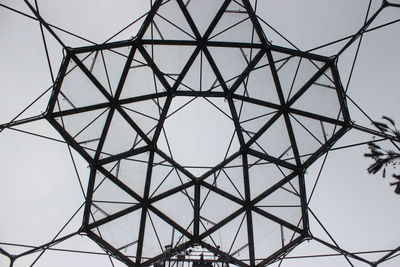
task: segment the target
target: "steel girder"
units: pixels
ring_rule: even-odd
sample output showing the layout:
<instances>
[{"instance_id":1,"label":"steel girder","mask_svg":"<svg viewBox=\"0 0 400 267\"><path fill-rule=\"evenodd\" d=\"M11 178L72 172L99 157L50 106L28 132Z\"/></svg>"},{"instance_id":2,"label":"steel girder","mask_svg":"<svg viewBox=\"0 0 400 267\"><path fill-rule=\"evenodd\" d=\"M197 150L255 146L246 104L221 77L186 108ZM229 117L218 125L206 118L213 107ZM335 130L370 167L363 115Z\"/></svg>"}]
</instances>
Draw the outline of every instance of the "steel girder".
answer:
<instances>
[{"instance_id":1,"label":"steel girder","mask_svg":"<svg viewBox=\"0 0 400 267\"><path fill-rule=\"evenodd\" d=\"M244 266L262 266L277 259L309 236L309 228L304 173L309 166L329 149L351 126L343 89L336 67L336 59L273 45L267 39L249 1L243 0L239 6L249 24L252 37L248 42L235 41L234 36L227 36L228 40L215 40L215 31L221 18L228 12L233 1L226 0L215 15L205 32L201 33L187 8L181 0L176 0L175 12L182 13L191 32L189 39L176 39L164 37L155 20L168 7L168 2L156 1L137 36L130 40L91 46L66 49L66 55L59 72L45 117L73 148L88 161L91 171L87 192L85 211L81 231L98 243L112 255L131 266L147 266L159 261L173 260L181 253L192 247L200 246L219 256L222 261ZM160 139L165 133L165 125L173 114L171 106L179 99L185 97L196 99L223 99L226 104L226 114L234 127L233 138L238 144L229 155L230 144L224 158L200 175L196 175L186 166L175 159L167 140L167 145L160 145ZM242 223L234 236L238 235L244 220L247 239L240 251L245 251L245 257L239 257L230 250L221 248L212 238L213 234L243 216ZM255 218L281 226L281 235L290 232L292 237L280 238L283 243L266 254L260 252L255 241ZM298 203L294 207L300 215L296 223L269 211L261 203L280 190L294 197ZM199 58L208 64L215 81L210 88L194 88L185 84L185 78ZM238 207L215 223L207 218L207 210L203 206L209 194L213 194ZM241 172L239 180L243 189L241 196L217 186L219 174L226 171L238 162ZM253 188L254 174L252 170L261 166L273 166L282 173L269 187L263 188L255 195ZM176 205L171 199L178 195L183 195L192 208L191 222L184 224L157 203ZM190 50L178 73L166 73L164 63L157 58L157 48L161 51L164 46L169 48L181 58L183 50ZM239 73L228 77L224 72L224 63L215 56L215 49L240 52L237 60L246 61ZM133 229L128 242L122 244L103 233L105 228L116 232L115 223L133 214L135 223L128 225ZM107 187L102 184L109 184L133 200L125 208L116 208L120 203L103 199L99 192ZM161 225L166 225L180 236L177 240L172 240L170 249L166 250L156 230L155 216ZM128 161L144 164L145 168L141 176L134 172L123 180L119 175L119 169ZM112 87L108 73L113 66L107 65L104 59L105 52L121 61L118 78ZM142 67L155 80L153 88L147 88L137 80L128 80L130 75ZM284 88L284 68L294 60L298 61L291 87ZM155 253L144 252L144 245L151 230L155 234L161 249ZM331 103L321 103L321 111L309 109L309 93L314 102L324 99L321 95L328 94ZM144 128L142 123L133 116L130 110L142 116L157 119L149 130ZM288 146L278 152L268 148L269 143L281 142L281 135L285 135ZM159 194L154 193L171 174L175 180L175 185ZM302 146L305 141L300 129L305 130L316 144L310 151ZM245 114L245 105L266 110L263 114L251 117ZM152 112L144 113L133 109L144 103L152 103ZM155 169L161 166L168 168L170 172L164 177L155 177ZM261 117L267 117L250 129L243 120L247 116L247 121L254 121ZM131 186L129 180L142 179L143 189ZM132 138L118 136L122 126L131 132ZM113 143L108 143L112 132L117 135L112 140L122 148L114 150ZM319 125L322 137L317 136L315 126L307 126L306 122ZM101 78L98 72L99 64L104 70L105 76ZM76 132L73 125L77 120L82 128ZM101 205L106 202L113 207L108 211ZM272 130L279 123L284 126L277 132ZM297 82L296 75L304 75L302 82ZM90 130L92 134L83 139L79 138ZM332 106L333 112L324 108L324 104ZM268 179L269 173L257 173ZM86 124L78 121L86 116ZM262 76L268 76L267 80L261 83ZM93 127L102 117L102 124ZM122 231L116 238L124 239ZM205 226L206 222L212 222L212 227ZM262 96L252 94L257 90ZM156 179L163 180L154 185ZM251 83L256 74L257 80ZM199 71L200 81L203 73ZM198 164L197 168L206 168Z\"/></svg>"}]
</instances>

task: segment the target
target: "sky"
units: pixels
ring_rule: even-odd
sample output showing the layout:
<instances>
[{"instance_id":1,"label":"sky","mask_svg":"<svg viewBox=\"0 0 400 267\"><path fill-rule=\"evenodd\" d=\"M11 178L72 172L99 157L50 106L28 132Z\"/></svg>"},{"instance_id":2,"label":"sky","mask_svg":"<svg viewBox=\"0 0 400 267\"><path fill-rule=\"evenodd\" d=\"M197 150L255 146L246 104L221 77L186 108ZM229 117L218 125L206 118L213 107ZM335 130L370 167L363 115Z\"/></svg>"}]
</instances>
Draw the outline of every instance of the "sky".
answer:
<instances>
[{"instance_id":1,"label":"sky","mask_svg":"<svg viewBox=\"0 0 400 267\"><path fill-rule=\"evenodd\" d=\"M88 164L78 153L61 142L62 138L46 120L37 120L0 131L0 158L3 172L0 181L0 248L11 254L18 254L51 241L73 214L77 213L62 231L61 236L78 230L82 224L84 196L90 171ZM362 156L369 151L366 144L356 145L380 138L353 128L337 141L328 153L321 156L308 168L305 176L307 197L309 201L310 228L312 235L352 253L371 252L356 254L370 261L376 261L399 246L400 229L397 224L400 220L399 197L389 185L391 178L368 174L366 170L372 161ZM43 30L51 68L50 72L40 26L24 1L0 0L0 71L1 75L0 124L9 123L26 107L31 105L18 119L37 117L45 112L51 93L51 87L61 65L65 51L47 30ZM371 124L371 120L379 120L386 115L400 122L397 102L399 101L400 23L386 24L400 19L400 7L386 7L372 22L365 33L339 55L337 65L352 122L358 126L376 130ZM340 52L349 39L327 46L323 45L355 34L381 6L381 0L282 1L257 1L256 12L268 40L274 45L330 57ZM56 29L55 33L69 47L78 47L129 39L135 36L143 21L142 15L149 10L150 2L137 0L103 1L63 1L37 0L39 12L47 23L86 39L78 38ZM221 110L229 114L229 105L221 98L210 103L199 97L166 120L165 127L175 160L195 176L199 176L222 160L234 128ZM17 259L13 266L126 266L120 262L105 255L103 250L87 237L78 235L56 245L50 250L36 252ZM275 263L270 266L370 266L365 263L340 255L313 239L302 243L293 249L282 262ZM267 251L269 242L279 240L279 227L255 216L257 255L265 256L262 251ZM186 199L178 196L167 199L158 206L180 224L190 222L191 208L187 203L177 210L174 205ZM236 209L233 204L214 194L205 203L208 218L220 220ZM221 68L224 78L234 74L240 68L233 50L216 50L210 51ZM102 229L117 243L122 240L130 225L136 223L139 215L133 213L130 217L117 222L109 229ZM209 0L192 0L193 16L202 24L220 2ZM176 69L184 52L158 50L157 63L162 70ZM103 184L96 197L100 199L115 196L115 200L126 200L119 189L110 184ZM240 220L238 219L214 235L224 248ZM234 31L221 34L219 38L249 38L247 28L233 27ZM318 100L302 104L319 112L330 112L329 101L322 103ZM272 150L284 142L278 128L266 144ZM156 222L162 241L170 238L170 229L162 221ZM177 96L171 104L170 114L191 99ZM212 70L206 66L204 71L203 86L213 84ZM139 173L141 166L125 164L120 173ZM122 148L133 137L127 134L113 136ZM288 220L296 220L299 209L278 214ZM151 256L157 240L149 238L146 244L146 253ZM263 191L263 182L254 178L254 194ZM139 75L132 78L133 83L149 84L145 77ZM399 258L395 257L378 266L396 266ZM166 8L165 15L180 22L182 18ZM168 150L166 138L161 137L158 145L164 151ZM283 192L276 202L290 204L290 200ZM189 73L185 83L197 84L196 76ZM270 170L253 168L253 176L257 177ZM8 258L0 254L0 266L9 266ZM219 188L232 192L230 185L222 180ZM177 33L165 27L165 34L173 38ZM300 256L334 254L334 256L298 258ZM248 114L259 114L255 107L250 104ZM94 253L86 254L63 250L87 250ZM143 109L148 115L155 111L144 104ZM393 145L386 141L381 143L386 149L393 149ZM231 153L238 149L238 140L234 139ZM307 133L301 143L308 147ZM202 169L189 167L195 164L206 166ZM163 174L164 168L160 167L154 171ZM144 185L139 180L134 188ZM234 248L244 244L237 241ZM139 110L141 106L127 106ZM231 168L233 177L237 168ZM240 231L239 240L245 237ZM136 23L124 28L137 19ZM72 78L66 82L75 82ZM270 26L282 35L277 34Z\"/></svg>"}]
</instances>

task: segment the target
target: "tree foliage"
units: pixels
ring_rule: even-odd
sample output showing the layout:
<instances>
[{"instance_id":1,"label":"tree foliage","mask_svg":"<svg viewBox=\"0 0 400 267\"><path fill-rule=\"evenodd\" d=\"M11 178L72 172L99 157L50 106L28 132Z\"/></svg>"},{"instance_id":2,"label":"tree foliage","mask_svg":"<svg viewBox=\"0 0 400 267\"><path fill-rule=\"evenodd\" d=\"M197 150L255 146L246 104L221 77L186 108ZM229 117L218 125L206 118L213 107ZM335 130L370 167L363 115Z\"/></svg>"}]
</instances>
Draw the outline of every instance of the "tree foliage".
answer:
<instances>
[{"instance_id":1,"label":"tree foliage","mask_svg":"<svg viewBox=\"0 0 400 267\"><path fill-rule=\"evenodd\" d=\"M368 167L367 171L372 174L375 174L382 170L382 176L386 178L386 170L388 166L392 166L395 170L400 163L400 148L394 143L396 150L389 149L385 149L378 145L374 141L370 141L368 145L370 152L363 155L366 157L372 158L375 161ZM374 126L389 136L400 141L400 131L396 127L394 120L388 117L384 116L382 118L385 122L373 122ZM395 182L390 183L391 186L395 186L395 193L400 194L400 173L392 173L392 176L395 180Z\"/></svg>"}]
</instances>

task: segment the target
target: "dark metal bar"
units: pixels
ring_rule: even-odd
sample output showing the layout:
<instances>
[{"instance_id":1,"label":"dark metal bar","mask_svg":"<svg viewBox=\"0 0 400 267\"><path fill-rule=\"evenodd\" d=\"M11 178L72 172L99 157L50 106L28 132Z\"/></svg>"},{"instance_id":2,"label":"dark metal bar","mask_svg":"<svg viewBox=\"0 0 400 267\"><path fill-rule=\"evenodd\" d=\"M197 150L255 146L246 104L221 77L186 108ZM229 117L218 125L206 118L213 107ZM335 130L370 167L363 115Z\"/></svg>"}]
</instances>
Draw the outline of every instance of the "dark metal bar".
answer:
<instances>
[{"instance_id":1,"label":"dark metal bar","mask_svg":"<svg viewBox=\"0 0 400 267\"><path fill-rule=\"evenodd\" d=\"M389 259L389 257L390 257L396 253L396 252L400 251L400 246L398 246L398 247L394 249L378 260L379 261L374 262L374 263L376 266L381 263Z\"/></svg>"},{"instance_id":2,"label":"dark metal bar","mask_svg":"<svg viewBox=\"0 0 400 267\"><path fill-rule=\"evenodd\" d=\"M332 74L336 89L337 94L341 108L341 111L343 115L345 122L350 122L351 120L346 100L346 93L341 82L339 75L339 71L336 64L333 61L331 64L331 68Z\"/></svg>"},{"instance_id":3,"label":"dark metal bar","mask_svg":"<svg viewBox=\"0 0 400 267\"><path fill-rule=\"evenodd\" d=\"M257 64L262 58L265 54L266 53L262 50L260 50L255 56L245 69L239 76L229 90L233 93L237 90L241 83L247 78L250 73L250 72L254 70L254 68Z\"/></svg>"},{"instance_id":4,"label":"dark metal bar","mask_svg":"<svg viewBox=\"0 0 400 267\"><path fill-rule=\"evenodd\" d=\"M72 233L57 239L55 239L51 241L40 246L34 247L31 249L20 254L19 254L16 256L17 258L25 256L36 252L44 250L51 246L55 245L72 237L75 236L81 232L74 232Z\"/></svg>"},{"instance_id":5,"label":"dark metal bar","mask_svg":"<svg viewBox=\"0 0 400 267\"><path fill-rule=\"evenodd\" d=\"M248 158L246 154L242 155L243 172L243 176L245 199L245 204L244 206L246 210L247 231L248 239L248 243L250 262L250 266L255 266L255 251L254 236L253 221L251 207L252 209L251 203L252 195L251 197L251 192L250 187L251 189L249 173Z\"/></svg>"},{"instance_id":6,"label":"dark metal bar","mask_svg":"<svg viewBox=\"0 0 400 267\"><path fill-rule=\"evenodd\" d=\"M338 252L342 255L346 257L350 257L368 264L370 264L371 263L367 260L354 254L355 253L351 253L337 246L335 246L323 240L316 237L312 237L313 240L315 240L320 243Z\"/></svg>"},{"instance_id":7,"label":"dark metal bar","mask_svg":"<svg viewBox=\"0 0 400 267\"><path fill-rule=\"evenodd\" d=\"M305 111L297 109L292 108L288 107L290 108L287 108L288 112L306 117L328 123L340 126L346 126L347 123L338 119L335 119L321 115Z\"/></svg>"},{"instance_id":8,"label":"dark metal bar","mask_svg":"<svg viewBox=\"0 0 400 267\"><path fill-rule=\"evenodd\" d=\"M85 206L83 218L83 222L82 224L83 228L87 227L89 223L90 219L91 208L93 195L94 191L94 187L96 178L96 168L95 170L92 166L90 169L89 179L86 196L85 199Z\"/></svg>"},{"instance_id":9,"label":"dark metal bar","mask_svg":"<svg viewBox=\"0 0 400 267\"><path fill-rule=\"evenodd\" d=\"M197 178L183 167L163 152L161 150L157 149L156 150L157 154L161 156L163 158L175 168L184 174L190 179L193 180L197 180Z\"/></svg>"},{"instance_id":10,"label":"dark metal bar","mask_svg":"<svg viewBox=\"0 0 400 267\"><path fill-rule=\"evenodd\" d=\"M8 257L8 258L12 257L12 255L2 248L0 246L0 254L2 254Z\"/></svg>"},{"instance_id":11,"label":"dark metal bar","mask_svg":"<svg viewBox=\"0 0 400 267\"><path fill-rule=\"evenodd\" d=\"M290 106L305 93L312 84L329 68L329 63L325 64L305 83L287 103L287 104L285 105Z\"/></svg>"},{"instance_id":12,"label":"dark metal bar","mask_svg":"<svg viewBox=\"0 0 400 267\"><path fill-rule=\"evenodd\" d=\"M103 103L92 105L82 107L78 107L73 109L69 109L60 111L52 111L51 114L52 117L61 117L65 116L78 114L106 108L108 108L112 105L108 102L104 103Z\"/></svg>"},{"instance_id":13,"label":"dark metal bar","mask_svg":"<svg viewBox=\"0 0 400 267\"><path fill-rule=\"evenodd\" d=\"M262 153L253 149L249 148L248 150L247 148L247 153L256 157L264 160L284 167L288 169L295 170L300 170L301 168L287 161L283 160L279 158L274 157L264 153Z\"/></svg>"},{"instance_id":14,"label":"dark metal bar","mask_svg":"<svg viewBox=\"0 0 400 267\"><path fill-rule=\"evenodd\" d=\"M194 240L194 236L185 229L178 224L173 220L167 216L159 210L153 206L150 205L148 208L150 210L162 219L167 223L171 225L172 227L180 232L185 236L191 240Z\"/></svg>"},{"instance_id":15,"label":"dark metal bar","mask_svg":"<svg viewBox=\"0 0 400 267\"><path fill-rule=\"evenodd\" d=\"M285 255L287 253L295 247L300 244L303 239L304 241L304 236L301 235L293 240L289 243L268 257L257 264L257 266L261 266L259 267L265 266L277 260L281 255Z\"/></svg>"},{"instance_id":16,"label":"dark metal bar","mask_svg":"<svg viewBox=\"0 0 400 267\"><path fill-rule=\"evenodd\" d=\"M255 212L268 219L278 224L282 225L287 228L293 231L303 235L307 234L307 231L304 229L299 228L296 226L271 214L263 210L258 207L252 207L251 209Z\"/></svg>"},{"instance_id":17,"label":"dark metal bar","mask_svg":"<svg viewBox=\"0 0 400 267\"><path fill-rule=\"evenodd\" d=\"M281 109L281 107L280 105L268 102L267 102L263 100L258 99L249 97L236 94L232 95L233 99L237 99L242 101L254 104L264 106L270 108L277 109L277 110Z\"/></svg>"},{"instance_id":18,"label":"dark metal bar","mask_svg":"<svg viewBox=\"0 0 400 267\"><path fill-rule=\"evenodd\" d=\"M52 65L51 64L50 57L45 35L44 34L43 25L41 22L39 23L42 39L45 51L47 62L51 79L53 84L55 83L55 82ZM40 15L39 7L38 5L38 1L36 0L35 1L35 5L37 13Z\"/></svg>"},{"instance_id":19,"label":"dark metal bar","mask_svg":"<svg viewBox=\"0 0 400 267\"><path fill-rule=\"evenodd\" d=\"M187 9L185 4L184 4L182 0L177 0L177 2L185 18L189 25L195 36L195 39L199 41L201 40L201 36L193 20L190 15L190 14Z\"/></svg>"},{"instance_id":20,"label":"dark metal bar","mask_svg":"<svg viewBox=\"0 0 400 267\"><path fill-rule=\"evenodd\" d=\"M152 70L153 72L164 87L164 88L167 92L172 91L172 90L167 80L165 79L164 74L158 67L154 62L152 58L147 52L145 48L144 49L142 45L139 45L138 48L143 57L146 61L148 65Z\"/></svg>"},{"instance_id":21,"label":"dark metal bar","mask_svg":"<svg viewBox=\"0 0 400 267\"><path fill-rule=\"evenodd\" d=\"M308 213L308 203L309 203L307 199L306 185L304 172L300 172L298 176L300 196L301 209L302 215L303 228L306 233L308 233L310 227Z\"/></svg>"},{"instance_id":22,"label":"dark metal bar","mask_svg":"<svg viewBox=\"0 0 400 267\"><path fill-rule=\"evenodd\" d=\"M153 168L152 167L154 160L154 156L155 152L154 151L150 151L150 153L148 161L146 177L142 203L143 205L139 227L138 246L137 245L136 258L136 264L138 265L141 263L143 248L145 229L146 229L147 217L148 201L150 190L152 174Z\"/></svg>"},{"instance_id":23,"label":"dark metal bar","mask_svg":"<svg viewBox=\"0 0 400 267\"><path fill-rule=\"evenodd\" d=\"M192 54L185 65L178 77L175 81L173 86L172 89L174 93L176 92L178 87L181 83L187 73L195 60L201 51L200 47L197 46L194 50Z\"/></svg>"},{"instance_id":24,"label":"dark metal bar","mask_svg":"<svg viewBox=\"0 0 400 267\"><path fill-rule=\"evenodd\" d=\"M122 116L133 129L147 144L147 145L151 145L151 141L147 135L142 130L132 119L127 113L126 110L121 107L121 106L118 105L115 107Z\"/></svg>"},{"instance_id":25,"label":"dark metal bar","mask_svg":"<svg viewBox=\"0 0 400 267\"><path fill-rule=\"evenodd\" d=\"M347 254L340 248L337 242L333 239L332 235L328 232L326 228L318 218L309 207L308 209L313 217L314 217L317 222L321 227L327 235L335 245L335 246L332 245L324 241L328 247L335 248L342 252L342 254L350 265L352 265L352 264L349 259ZM320 239L313 237L313 239L318 241L322 243Z\"/></svg>"},{"instance_id":26,"label":"dark metal bar","mask_svg":"<svg viewBox=\"0 0 400 267\"><path fill-rule=\"evenodd\" d=\"M206 231L202 233L199 237L199 239L203 239L205 238L225 225L230 222L235 218L244 212L245 212L245 207L241 207L241 208L231 214L219 222L217 223Z\"/></svg>"},{"instance_id":27,"label":"dark metal bar","mask_svg":"<svg viewBox=\"0 0 400 267\"><path fill-rule=\"evenodd\" d=\"M252 7L249 1L247 0L242 0L245 8L246 8L248 14L255 30L262 44L266 47L270 45L270 43L265 35L263 30Z\"/></svg>"},{"instance_id":28,"label":"dark metal bar","mask_svg":"<svg viewBox=\"0 0 400 267\"><path fill-rule=\"evenodd\" d=\"M163 1L161 0L155 0L154 4L152 5L151 9L147 15L144 22L143 23L140 30L138 32L136 39L142 39L142 38L146 32L152 21Z\"/></svg>"},{"instance_id":29,"label":"dark metal bar","mask_svg":"<svg viewBox=\"0 0 400 267\"><path fill-rule=\"evenodd\" d=\"M131 260L126 256L107 242L102 238L98 236L92 232L91 231L87 231L86 233L88 237L101 246L107 253L108 254L110 253L112 256L123 262L129 266L134 266L134 262Z\"/></svg>"},{"instance_id":30,"label":"dark metal bar","mask_svg":"<svg viewBox=\"0 0 400 267\"><path fill-rule=\"evenodd\" d=\"M202 39L205 40L207 40L210 36L212 32L216 26L218 22L221 18L223 14L229 5L231 1L232 0L225 0L223 4L221 6L217 13L211 22L208 28L204 34Z\"/></svg>"},{"instance_id":31,"label":"dark metal bar","mask_svg":"<svg viewBox=\"0 0 400 267\"><path fill-rule=\"evenodd\" d=\"M0 130L7 128L13 127L16 126L23 124L32 122L40 120L45 119L45 115L37 115L39 116L35 116L19 120L15 120L11 122L3 124L0 125Z\"/></svg>"},{"instance_id":32,"label":"dark metal bar","mask_svg":"<svg viewBox=\"0 0 400 267\"><path fill-rule=\"evenodd\" d=\"M349 130L350 129L346 127L342 127L323 145L306 160L302 165L304 168L305 169L311 165L314 161L328 151L333 144Z\"/></svg>"},{"instance_id":33,"label":"dark metal bar","mask_svg":"<svg viewBox=\"0 0 400 267\"><path fill-rule=\"evenodd\" d=\"M337 57L341 54L356 40L360 37L369 26L375 19L385 7L385 5L381 5L381 7L371 16L369 20L364 23L364 24L357 33L353 35L353 36L342 48L338 53L336 56Z\"/></svg>"},{"instance_id":34,"label":"dark metal bar","mask_svg":"<svg viewBox=\"0 0 400 267\"><path fill-rule=\"evenodd\" d=\"M118 104L114 102L116 101L115 100L119 99L120 96L124 85L129 71L131 66L132 61L136 51L136 47L132 46L129 53L127 60L123 69L121 75L117 88L114 95L114 100L112 103Z\"/></svg>"},{"instance_id":35,"label":"dark metal bar","mask_svg":"<svg viewBox=\"0 0 400 267\"><path fill-rule=\"evenodd\" d=\"M398 142L399 141L397 137L389 135L385 133L383 133L379 131L372 129L359 125L356 124L352 122L350 128L353 129L354 129L377 136L394 141Z\"/></svg>"},{"instance_id":36,"label":"dark metal bar","mask_svg":"<svg viewBox=\"0 0 400 267\"><path fill-rule=\"evenodd\" d=\"M124 191L128 194L134 199L140 203L143 204L143 198L135 192L129 187L112 174L102 166L96 166L96 169L109 179L111 181L118 186Z\"/></svg>"},{"instance_id":37,"label":"dark metal bar","mask_svg":"<svg viewBox=\"0 0 400 267\"><path fill-rule=\"evenodd\" d=\"M176 193L185 191L185 190L189 188L195 184L195 181L193 180L190 181L181 185L168 190L153 197L149 199L150 203L154 203L155 202L163 199Z\"/></svg>"},{"instance_id":38,"label":"dark metal bar","mask_svg":"<svg viewBox=\"0 0 400 267\"><path fill-rule=\"evenodd\" d=\"M171 257L175 255L179 252L183 251L192 246L193 246L194 243L192 241L188 241L186 242L181 244L175 247L168 251L163 251L165 252L161 254L146 260L146 261L141 264L140 266L149 266L159 261L167 261L165 262L172 261L180 261L177 259L171 259ZM187 259L184 261L188 261ZM174 266L174 265L175 264L171 265Z\"/></svg>"},{"instance_id":39,"label":"dark metal bar","mask_svg":"<svg viewBox=\"0 0 400 267\"><path fill-rule=\"evenodd\" d=\"M164 92L160 92L146 95L142 95L134 97L121 99L116 102L120 105L122 105L129 104L142 101L157 99L160 98L169 96L168 95L168 94L165 90Z\"/></svg>"},{"instance_id":40,"label":"dark metal bar","mask_svg":"<svg viewBox=\"0 0 400 267\"><path fill-rule=\"evenodd\" d=\"M124 152L101 159L96 163L99 165L103 165L116 161L126 158L128 158L142 153L150 151L150 147L146 146L142 146L144 147L137 148L133 148L125 152Z\"/></svg>"},{"instance_id":41,"label":"dark metal bar","mask_svg":"<svg viewBox=\"0 0 400 267\"><path fill-rule=\"evenodd\" d=\"M92 223L87 224L87 226L83 229L88 230L90 230L95 229L102 225L107 224L105 223L111 222L119 218L137 210L141 208L142 206L139 204L137 204L120 211L110 215L104 218L98 220Z\"/></svg>"},{"instance_id":42,"label":"dark metal bar","mask_svg":"<svg viewBox=\"0 0 400 267\"><path fill-rule=\"evenodd\" d=\"M49 123L54 127L65 140L67 144L75 149L89 164L93 165L94 162L92 157L86 152L84 148L77 143L73 138L55 119L48 115L47 114L46 118Z\"/></svg>"},{"instance_id":43,"label":"dark metal bar","mask_svg":"<svg viewBox=\"0 0 400 267\"><path fill-rule=\"evenodd\" d=\"M40 15L37 10L35 10L33 6L30 4L28 0L24 0L25 3L35 16L38 20L49 32L58 42L63 48L65 48L67 47L63 42L55 33L52 29L47 23Z\"/></svg>"},{"instance_id":44,"label":"dark metal bar","mask_svg":"<svg viewBox=\"0 0 400 267\"><path fill-rule=\"evenodd\" d=\"M62 64L61 62L61 67L58 73L52 94L50 98L49 103L46 110L46 113L52 113L56 104L59 93L60 92L62 83L66 75L66 73L68 66L70 62L70 58L68 54L67 52L67 54L63 59Z\"/></svg>"},{"instance_id":45,"label":"dark metal bar","mask_svg":"<svg viewBox=\"0 0 400 267\"><path fill-rule=\"evenodd\" d=\"M228 199L240 205L244 205L247 204L243 200L238 198L219 188L206 182L204 180L200 182L201 185L206 188Z\"/></svg>"},{"instance_id":46,"label":"dark metal bar","mask_svg":"<svg viewBox=\"0 0 400 267\"><path fill-rule=\"evenodd\" d=\"M200 243L203 247L216 254L221 256L222 259L221 260L222 262L236 264L234 265L245 267L250 267L242 261L235 258L219 249L216 248L202 241Z\"/></svg>"},{"instance_id":47,"label":"dark metal bar","mask_svg":"<svg viewBox=\"0 0 400 267\"><path fill-rule=\"evenodd\" d=\"M198 183L197 182L194 186L194 215L193 219L194 223L194 240L195 242L199 242L200 241L199 237L200 227L200 202L201 198L200 193L201 195L200 188L200 184Z\"/></svg>"},{"instance_id":48,"label":"dark metal bar","mask_svg":"<svg viewBox=\"0 0 400 267\"><path fill-rule=\"evenodd\" d=\"M259 202L272 193L276 190L283 186L284 184L288 182L292 179L299 174L299 171L294 171L281 180L276 183L259 195L253 198L252 203L250 203L254 206Z\"/></svg>"},{"instance_id":49,"label":"dark metal bar","mask_svg":"<svg viewBox=\"0 0 400 267\"><path fill-rule=\"evenodd\" d=\"M91 72L91 71L87 69L87 68L77 56L73 53L69 53L69 54L71 58L82 71L99 90L104 96L106 99L112 103L113 102L113 98L112 97L109 93Z\"/></svg>"},{"instance_id":50,"label":"dark metal bar","mask_svg":"<svg viewBox=\"0 0 400 267\"><path fill-rule=\"evenodd\" d=\"M199 178L198 179L200 180L204 180L208 178L211 175L221 169L228 164L241 155L241 153L240 152L236 152L214 167L205 173Z\"/></svg>"},{"instance_id":51,"label":"dark metal bar","mask_svg":"<svg viewBox=\"0 0 400 267\"><path fill-rule=\"evenodd\" d=\"M217 97L222 98L220 97L225 97L226 94L223 92L205 91L185 91L179 90L174 93L175 96L179 96L198 97L202 97L206 98Z\"/></svg>"}]
</instances>

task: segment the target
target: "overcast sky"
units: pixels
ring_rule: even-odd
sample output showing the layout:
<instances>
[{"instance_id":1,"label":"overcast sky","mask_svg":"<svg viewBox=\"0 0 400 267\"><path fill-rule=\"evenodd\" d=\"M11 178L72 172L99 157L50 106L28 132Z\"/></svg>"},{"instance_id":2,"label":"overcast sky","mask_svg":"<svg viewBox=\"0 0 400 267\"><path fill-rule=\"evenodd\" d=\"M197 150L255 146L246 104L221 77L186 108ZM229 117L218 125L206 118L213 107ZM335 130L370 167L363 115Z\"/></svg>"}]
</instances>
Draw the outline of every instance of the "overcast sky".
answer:
<instances>
[{"instance_id":1,"label":"overcast sky","mask_svg":"<svg viewBox=\"0 0 400 267\"><path fill-rule=\"evenodd\" d=\"M0 160L2 168L0 179L0 247L11 254L18 254L27 251L26 247L13 246L6 243L36 246L49 242L85 201L68 150L65 144L9 129L0 132ZM371 161L362 156L368 151L366 144L345 149L341 147L371 140L374 136L352 129L337 142L327 156L322 156L306 172L306 191L310 193L319 174L319 181L310 202L310 208L341 248L351 252L361 252L393 249L399 246L400 236L400 218L399 197L389 185L391 178L382 179L380 175L369 175L366 170ZM351 120L361 126L373 128L368 118L358 107L374 120L380 120L384 114L400 123L400 113L398 108L400 76L400 25L398 22L364 34L352 76L348 86L349 76L359 41L354 42L339 58L338 66L342 84L347 89L348 103ZM0 124L9 122L23 109L52 85L52 79L47 62L39 24L34 20L0 6L0 93ZM276 29L300 50L306 51L356 33L364 23L369 1L365 0L293 1L258 1L257 13L264 21ZM109 41L113 35L147 12L150 6L149 1L130 0L108 1L88 0L84 1L38 0L40 14L49 23L85 38L95 43L128 39L136 35L142 20L122 32ZM210 157L207 153L214 148L226 149L225 136L232 134L233 129L222 113L216 112L213 106L202 99L198 99L186 107L186 112L167 119L166 130L171 137L171 145L177 148L175 158L181 165L191 165L196 162L213 167L225 154L218 151ZM290 256L336 253L315 241L301 243L293 250L280 266L351 266L343 256L324 257L290 260ZM46 251L34 266L112 266L107 256L55 251ZM54 247L103 253L102 249L87 237L76 236ZM46 30L45 33L53 75L56 76L63 57L63 49ZM63 138L44 120L22 125L14 128L61 140ZM371 28L400 19L400 8L391 7L383 10L369 27ZM42 114L46 109L50 94L49 90L19 118L25 118ZM89 174L88 164L72 149L74 159L85 190ZM268 39L275 45L294 48L291 44L272 31L265 23L261 23ZM1 4L32 16L32 12L22 0L0 0ZM316 50L312 53L328 56L336 55L348 41L344 41ZM92 44L56 30L63 42L70 47L86 46ZM310 226L312 234L324 240L331 242L317 221L311 216ZM63 233L67 234L78 230L82 221L83 212L81 208ZM35 253L17 260L13 266L30 266L39 253ZM385 252L360 255L371 261L378 260ZM372 0L368 19L379 7L382 1ZM398 257L380 265L386 267L397 266ZM216 100L215 104L225 111L229 109L224 101ZM221 132L201 131L207 127L221 127ZM264 232L258 243L268 242L268 233ZM0 254L0 265L8 266L8 260ZM200 151L196 157L188 157L188 150ZM352 258L351 263L355 266L368 266ZM193 139L180 139L185 134L195 133ZM213 0L205 0L204 8L212 6ZM180 100L173 103L172 108L181 106ZM195 175L201 175L202 171L189 170ZM201 143L204 136L214 140ZM392 145L386 141L383 146L392 149ZM115 266L125 266L114 259ZM180 214L174 214L176 220L181 220ZM237 149L238 144L235 140L233 147ZM277 233L280 229L270 228ZM226 63L228 68L229 60L227 56Z\"/></svg>"}]
</instances>

